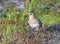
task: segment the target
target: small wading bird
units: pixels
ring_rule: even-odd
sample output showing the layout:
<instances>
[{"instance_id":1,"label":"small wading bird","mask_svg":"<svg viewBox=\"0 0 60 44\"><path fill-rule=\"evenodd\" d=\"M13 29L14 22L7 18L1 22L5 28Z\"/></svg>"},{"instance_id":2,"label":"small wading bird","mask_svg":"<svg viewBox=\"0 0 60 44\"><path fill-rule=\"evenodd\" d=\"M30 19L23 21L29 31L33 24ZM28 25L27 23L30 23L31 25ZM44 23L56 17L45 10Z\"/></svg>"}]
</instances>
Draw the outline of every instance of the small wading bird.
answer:
<instances>
[{"instance_id":1,"label":"small wading bird","mask_svg":"<svg viewBox=\"0 0 60 44\"><path fill-rule=\"evenodd\" d=\"M35 31L39 30L42 26L42 25L41 21L36 18L33 12L31 13L29 13L29 18L28 23L31 29Z\"/></svg>"}]
</instances>

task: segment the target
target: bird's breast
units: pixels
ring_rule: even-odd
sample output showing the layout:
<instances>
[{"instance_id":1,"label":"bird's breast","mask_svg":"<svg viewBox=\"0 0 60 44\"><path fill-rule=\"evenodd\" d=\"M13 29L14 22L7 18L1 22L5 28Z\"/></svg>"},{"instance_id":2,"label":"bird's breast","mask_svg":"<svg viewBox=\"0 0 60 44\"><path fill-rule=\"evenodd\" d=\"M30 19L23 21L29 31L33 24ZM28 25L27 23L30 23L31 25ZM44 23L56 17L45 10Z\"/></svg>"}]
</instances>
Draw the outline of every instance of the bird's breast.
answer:
<instances>
[{"instance_id":1,"label":"bird's breast","mask_svg":"<svg viewBox=\"0 0 60 44\"><path fill-rule=\"evenodd\" d=\"M35 20L29 20L28 22L31 27L35 27L39 26L39 23Z\"/></svg>"}]
</instances>

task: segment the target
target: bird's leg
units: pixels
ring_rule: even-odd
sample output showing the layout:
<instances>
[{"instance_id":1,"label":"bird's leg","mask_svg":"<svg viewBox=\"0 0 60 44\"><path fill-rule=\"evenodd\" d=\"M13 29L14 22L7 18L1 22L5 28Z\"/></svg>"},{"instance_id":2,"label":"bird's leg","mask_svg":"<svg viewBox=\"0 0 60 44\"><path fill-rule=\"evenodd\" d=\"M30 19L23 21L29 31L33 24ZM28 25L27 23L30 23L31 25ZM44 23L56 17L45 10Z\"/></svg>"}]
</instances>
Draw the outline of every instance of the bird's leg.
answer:
<instances>
[{"instance_id":1,"label":"bird's leg","mask_svg":"<svg viewBox=\"0 0 60 44\"><path fill-rule=\"evenodd\" d=\"M36 34L36 36L39 32L39 29L37 28L35 29L34 30L34 34Z\"/></svg>"},{"instance_id":2,"label":"bird's leg","mask_svg":"<svg viewBox=\"0 0 60 44\"><path fill-rule=\"evenodd\" d=\"M37 29L36 27L34 31L38 31L39 30L38 26Z\"/></svg>"}]
</instances>

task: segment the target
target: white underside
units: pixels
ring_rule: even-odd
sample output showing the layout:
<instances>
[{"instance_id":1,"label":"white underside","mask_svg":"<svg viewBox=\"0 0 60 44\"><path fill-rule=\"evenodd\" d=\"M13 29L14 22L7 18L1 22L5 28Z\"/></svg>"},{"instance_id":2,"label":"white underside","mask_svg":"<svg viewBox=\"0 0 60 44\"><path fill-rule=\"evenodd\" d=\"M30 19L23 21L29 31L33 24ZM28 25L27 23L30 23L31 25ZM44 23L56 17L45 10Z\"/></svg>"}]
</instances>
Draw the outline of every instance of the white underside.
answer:
<instances>
[{"instance_id":1,"label":"white underside","mask_svg":"<svg viewBox=\"0 0 60 44\"><path fill-rule=\"evenodd\" d=\"M32 28L39 27L39 26L38 22L37 24L30 24L30 25Z\"/></svg>"}]
</instances>

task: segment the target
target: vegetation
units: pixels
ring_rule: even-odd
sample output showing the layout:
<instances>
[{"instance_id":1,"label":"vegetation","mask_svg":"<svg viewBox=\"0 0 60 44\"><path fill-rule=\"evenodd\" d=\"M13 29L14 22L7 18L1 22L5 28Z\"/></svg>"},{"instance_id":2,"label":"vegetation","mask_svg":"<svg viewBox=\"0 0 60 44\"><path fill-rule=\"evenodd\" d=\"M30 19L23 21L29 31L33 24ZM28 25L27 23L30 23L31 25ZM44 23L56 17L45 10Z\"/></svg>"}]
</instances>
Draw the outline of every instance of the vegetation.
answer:
<instances>
[{"instance_id":1,"label":"vegetation","mask_svg":"<svg viewBox=\"0 0 60 44\"><path fill-rule=\"evenodd\" d=\"M12 38L11 35L14 35L13 38L15 36L16 33L14 32L19 32L17 33L19 36L20 33L24 32L23 33L28 30L29 30L29 26L27 25L28 17L25 17L29 15L27 13L34 11L35 14L37 18L41 20L44 27L44 25L45 25L49 26L47 25L52 25L60 23L60 1L58 0L26 0L26 8L22 9L16 9L15 7L16 5L11 2L8 3L10 4L4 5L4 6L0 11L0 34L2 41L1 39L1 44L9 44L11 42ZM20 44L18 41L16 44ZM42 33L42 35L40 37L44 35ZM23 35L24 34L21 35L22 37ZM14 41L15 39L16 38L13 39ZM14 6L13 7L13 5L14 5ZM13 43L12 42L12 44L13 44ZM14 34L14 33L15 33L15 34ZM19 33L19 34L18 34L18 33ZM16 35L16 36L17 36L17 35Z\"/></svg>"}]
</instances>

